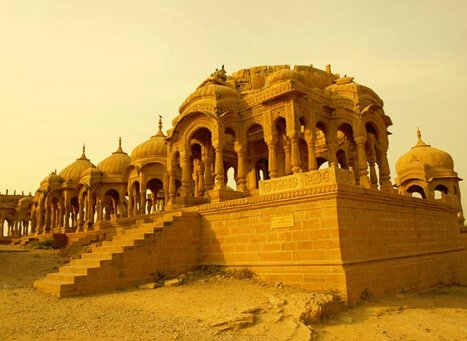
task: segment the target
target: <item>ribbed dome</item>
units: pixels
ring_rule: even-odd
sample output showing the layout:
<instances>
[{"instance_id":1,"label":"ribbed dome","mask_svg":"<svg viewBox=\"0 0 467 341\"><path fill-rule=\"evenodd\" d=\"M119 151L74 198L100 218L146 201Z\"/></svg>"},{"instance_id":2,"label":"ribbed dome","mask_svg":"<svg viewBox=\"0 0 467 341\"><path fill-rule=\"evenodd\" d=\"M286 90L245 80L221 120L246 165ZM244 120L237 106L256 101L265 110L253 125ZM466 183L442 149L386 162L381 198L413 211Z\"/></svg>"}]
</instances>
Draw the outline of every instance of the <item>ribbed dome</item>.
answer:
<instances>
[{"instance_id":1,"label":"ribbed dome","mask_svg":"<svg viewBox=\"0 0 467 341\"><path fill-rule=\"evenodd\" d=\"M63 181L63 179L54 172L52 172L45 178L40 182L41 186L46 185L61 184Z\"/></svg>"},{"instance_id":2,"label":"ribbed dome","mask_svg":"<svg viewBox=\"0 0 467 341\"><path fill-rule=\"evenodd\" d=\"M127 167L128 167L131 161L130 156L122 150L121 143L121 138L119 144L117 151L113 152L112 155L100 162L97 166L105 175L122 175Z\"/></svg>"},{"instance_id":3,"label":"ribbed dome","mask_svg":"<svg viewBox=\"0 0 467 341\"><path fill-rule=\"evenodd\" d=\"M418 140L416 145L408 152L401 157L399 159L396 164L396 172L400 175L407 172L412 169L414 169L414 162L417 162L417 169L421 163L426 169L434 170L439 169L453 171L454 165L453 159L448 153L425 144L421 139L421 135L419 131L417 132Z\"/></svg>"},{"instance_id":4,"label":"ribbed dome","mask_svg":"<svg viewBox=\"0 0 467 341\"><path fill-rule=\"evenodd\" d=\"M139 160L150 158L158 157L166 159L167 155L167 145L165 144L165 140L166 136L162 133L162 122L160 116L159 125L159 130L156 135L153 136L148 140L139 145L132 151L131 156L131 161L133 162Z\"/></svg>"},{"instance_id":5,"label":"ribbed dome","mask_svg":"<svg viewBox=\"0 0 467 341\"><path fill-rule=\"evenodd\" d=\"M66 180L64 181L70 180L75 183L79 183L80 178L83 171L90 167L95 167L85 155L85 148L83 145L83 153L81 157L79 158L74 162L62 170L59 175L64 179Z\"/></svg>"},{"instance_id":6,"label":"ribbed dome","mask_svg":"<svg viewBox=\"0 0 467 341\"><path fill-rule=\"evenodd\" d=\"M235 82L229 82L228 80L223 66L221 70L216 69L216 71L198 86L196 90L186 98L178 110L183 116L189 108L193 108L193 106L200 106L204 108L209 108L209 110L219 114L238 105L238 102L240 98L240 93L235 88Z\"/></svg>"},{"instance_id":7,"label":"ribbed dome","mask_svg":"<svg viewBox=\"0 0 467 341\"><path fill-rule=\"evenodd\" d=\"M269 86L282 81L290 80L294 80L298 81L303 82L303 76L297 72L290 69L288 69L284 68L276 71L270 76L268 80L268 84Z\"/></svg>"},{"instance_id":8,"label":"ribbed dome","mask_svg":"<svg viewBox=\"0 0 467 341\"><path fill-rule=\"evenodd\" d=\"M214 97L217 99L233 98L237 99L239 95L236 89L224 85L214 84L210 84L199 88L190 96L197 97L203 97L207 96Z\"/></svg>"},{"instance_id":9,"label":"ribbed dome","mask_svg":"<svg viewBox=\"0 0 467 341\"><path fill-rule=\"evenodd\" d=\"M180 112L183 112L184 108L193 103L200 100L206 100L206 99L217 102L232 101L237 101L239 98L239 94L237 90L228 86L219 84L211 83L202 86L196 89L193 93L189 95L180 107Z\"/></svg>"}]
</instances>

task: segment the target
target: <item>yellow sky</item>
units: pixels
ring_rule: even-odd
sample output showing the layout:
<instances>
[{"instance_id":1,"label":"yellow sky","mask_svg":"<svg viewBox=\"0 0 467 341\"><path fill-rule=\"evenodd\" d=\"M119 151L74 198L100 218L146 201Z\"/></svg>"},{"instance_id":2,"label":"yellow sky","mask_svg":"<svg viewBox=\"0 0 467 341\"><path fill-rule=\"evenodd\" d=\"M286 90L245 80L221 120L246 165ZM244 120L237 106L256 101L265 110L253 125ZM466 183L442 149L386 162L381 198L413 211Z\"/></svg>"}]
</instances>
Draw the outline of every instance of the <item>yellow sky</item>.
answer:
<instances>
[{"instance_id":1,"label":"yellow sky","mask_svg":"<svg viewBox=\"0 0 467 341\"><path fill-rule=\"evenodd\" d=\"M385 111L392 119L389 159L393 170L396 159L416 143L415 129L420 126L425 142L449 152L455 160L455 169L461 177L467 177L466 137L467 63L467 1L251 1L137 1L90 1L0 0L0 190L35 191L41 180L55 168L59 171L80 156L82 143L86 143L88 156L95 165L117 148L118 137L122 136L124 150L130 153L134 147L154 134L158 114L163 115L166 130L183 100L216 68L224 63L228 73L251 66L274 64L311 64L322 69L330 62L333 72L354 76L356 81L374 89L385 100ZM467 186L462 182L463 196L467 199Z\"/></svg>"}]
</instances>

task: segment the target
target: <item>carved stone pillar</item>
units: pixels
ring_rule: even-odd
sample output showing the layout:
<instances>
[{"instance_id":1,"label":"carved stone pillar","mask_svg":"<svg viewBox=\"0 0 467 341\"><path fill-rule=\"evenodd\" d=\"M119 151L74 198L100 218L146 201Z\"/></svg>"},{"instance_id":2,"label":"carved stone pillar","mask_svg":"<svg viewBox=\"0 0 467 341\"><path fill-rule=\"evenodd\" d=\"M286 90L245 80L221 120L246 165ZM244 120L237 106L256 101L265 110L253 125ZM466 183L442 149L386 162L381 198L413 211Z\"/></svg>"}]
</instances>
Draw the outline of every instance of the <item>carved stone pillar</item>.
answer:
<instances>
[{"instance_id":1,"label":"carved stone pillar","mask_svg":"<svg viewBox=\"0 0 467 341\"><path fill-rule=\"evenodd\" d=\"M201 197L203 196L205 187L204 182L204 167L201 160L199 159L194 159L193 162L193 172L192 176L194 183L194 197Z\"/></svg>"},{"instance_id":2,"label":"carved stone pillar","mask_svg":"<svg viewBox=\"0 0 467 341\"><path fill-rule=\"evenodd\" d=\"M101 205L101 201L100 197L96 197L95 207L96 215L96 223L100 222L102 219Z\"/></svg>"},{"instance_id":3,"label":"carved stone pillar","mask_svg":"<svg viewBox=\"0 0 467 341\"><path fill-rule=\"evenodd\" d=\"M64 221L64 225L65 233L67 230L70 226L69 227L70 211L70 206L67 202L65 205Z\"/></svg>"},{"instance_id":4,"label":"carved stone pillar","mask_svg":"<svg viewBox=\"0 0 467 341\"><path fill-rule=\"evenodd\" d=\"M384 191L391 192L393 191L393 187L390 178L390 169L387 156L387 150L382 150L380 153L380 180L381 190Z\"/></svg>"},{"instance_id":5,"label":"carved stone pillar","mask_svg":"<svg viewBox=\"0 0 467 341\"><path fill-rule=\"evenodd\" d=\"M86 212L85 222L84 227L84 231L88 231L89 225L92 224L91 219L92 210L91 205L92 207L92 202L91 193L89 193L86 198L85 202Z\"/></svg>"},{"instance_id":6,"label":"carved stone pillar","mask_svg":"<svg viewBox=\"0 0 467 341\"><path fill-rule=\"evenodd\" d=\"M224 174L223 156L223 152L222 148L218 147L215 150L216 154L215 163L215 170L216 176L215 181L215 185L214 189L225 189Z\"/></svg>"},{"instance_id":7,"label":"carved stone pillar","mask_svg":"<svg viewBox=\"0 0 467 341\"><path fill-rule=\"evenodd\" d=\"M102 221L104 220L104 198L100 198L99 200L99 204L98 211L99 220ZM133 206L135 203L133 199L133 201Z\"/></svg>"},{"instance_id":8,"label":"carved stone pillar","mask_svg":"<svg viewBox=\"0 0 467 341\"><path fill-rule=\"evenodd\" d=\"M373 189L377 189L378 187L378 179L376 171L375 162L372 160L368 162L370 171L370 176L371 188Z\"/></svg>"},{"instance_id":9,"label":"carved stone pillar","mask_svg":"<svg viewBox=\"0 0 467 341\"><path fill-rule=\"evenodd\" d=\"M60 228L59 232L65 232L64 229L64 206L63 202L59 202L58 205L58 227Z\"/></svg>"},{"instance_id":10,"label":"carved stone pillar","mask_svg":"<svg viewBox=\"0 0 467 341\"><path fill-rule=\"evenodd\" d=\"M77 225L78 225L77 220L78 220L77 217L78 211L76 207L72 206L72 210L71 215L72 224L71 227L75 229L76 229Z\"/></svg>"},{"instance_id":11,"label":"carved stone pillar","mask_svg":"<svg viewBox=\"0 0 467 341\"><path fill-rule=\"evenodd\" d=\"M285 142L283 146L285 159L285 175L289 175L292 174L291 157L291 148L289 143L287 142Z\"/></svg>"},{"instance_id":12,"label":"carved stone pillar","mask_svg":"<svg viewBox=\"0 0 467 341\"><path fill-rule=\"evenodd\" d=\"M31 234L35 233L37 228L37 216L35 204L33 204L31 211ZM3 225L0 224L0 229Z\"/></svg>"},{"instance_id":13,"label":"carved stone pillar","mask_svg":"<svg viewBox=\"0 0 467 341\"><path fill-rule=\"evenodd\" d=\"M198 186L199 190L199 194L202 198L204 196L206 188L205 183L205 178L204 174L205 172L205 168L204 164L200 159L199 176L199 182Z\"/></svg>"},{"instance_id":14,"label":"carved stone pillar","mask_svg":"<svg viewBox=\"0 0 467 341\"><path fill-rule=\"evenodd\" d=\"M50 204L50 227L51 231L56 227L55 222L56 224L56 206L54 204Z\"/></svg>"},{"instance_id":15,"label":"carved stone pillar","mask_svg":"<svg viewBox=\"0 0 467 341\"><path fill-rule=\"evenodd\" d=\"M164 173L163 186L163 197L167 202L169 199L169 186L170 184L169 173L167 172Z\"/></svg>"},{"instance_id":16,"label":"carved stone pillar","mask_svg":"<svg viewBox=\"0 0 467 341\"><path fill-rule=\"evenodd\" d=\"M357 137L356 136L355 141L357 145L358 159L359 171L359 178L360 186L367 188L370 188L370 181L368 177L368 172L367 168L368 168L366 153L365 147L366 139L363 137Z\"/></svg>"},{"instance_id":17,"label":"carved stone pillar","mask_svg":"<svg viewBox=\"0 0 467 341\"><path fill-rule=\"evenodd\" d=\"M37 224L36 235L42 234L43 230L44 221L43 216L43 202L40 198L36 211L37 219Z\"/></svg>"},{"instance_id":18,"label":"carved stone pillar","mask_svg":"<svg viewBox=\"0 0 467 341\"><path fill-rule=\"evenodd\" d=\"M169 201L170 205L174 205L175 203L176 192L175 177L175 169L174 171L173 169L169 171Z\"/></svg>"},{"instance_id":19,"label":"carved stone pillar","mask_svg":"<svg viewBox=\"0 0 467 341\"><path fill-rule=\"evenodd\" d=\"M299 141L298 137L294 134L295 135L289 136L291 149L291 162L292 172L294 173L298 173L301 169L301 159L299 149Z\"/></svg>"},{"instance_id":20,"label":"carved stone pillar","mask_svg":"<svg viewBox=\"0 0 467 341\"><path fill-rule=\"evenodd\" d=\"M306 139L308 155L308 170L317 170L318 168L316 159L315 146L315 137L313 133L313 136L310 138Z\"/></svg>"},{"instance_id":21,"label":"carved stone pillar","mask_svg":"<svg viewBox=\"0 0 467 341\"><path fill-rule=\"evenodd\" d=\"M56 203L54 209L54 228L56 228L60 227L60 210L59 203Z\"/></svg>"},{"instance_id":22,"label":"carved stone pillar","mask_svg":"<svg viewBox=\"0 0 467 341\"><path fill-rule=\"evenodd\" d=\"M134 215L134 199L132 191L132 188L129 186L127 190L128 194L128 216L130 216L130 217Z\"/></svg>"},{"instance_id":23,"label":"carved stone pillar","mask_svg":"<svg viewBox=\"0 0 467 341\"><path fill-rule=\"evenodd\" d=\"M268 167L269 177L272 178L276 178L278 173L277 170L277 161L276 156L277 158L276 147L276 143L273 141L269 141L267 145L268 145Z\"/></svg>"},{"instance_id":24,"label":"carved stone pillar","mask_svg":"<svg viewBox=\"0 0 467 341\"><path fill-rule=\"evenodd\" d=\"M11 225L10 227L9 225L9 236L14 237L16 236L17 225L17 221L15 220L14 220Z\"/></svg>"},{"instance_id":25,"label":"carved stone pillar","mask_svg":"<svg viewBox=\"0 0 467 341\"><path fill-rule=\"evenodd\" d=\"M82 194L79 198L79 205L78 218L78 222L76 230L76 232L80 232L79 231L82 225L83 227L84 221L84 197Z\"/></svg>"},{"instance_id":26,"label":"carved stone pillar","mask_svg":"<svg viewBox=\"0 0 467 341\"><path fill-rule=\"evenodd\" d=\"M61 232L65 232L65 210L63 201L62 201L58 203L58 217L57 224L60 229L59 231Z\"/></svg>"},{"instance_id":27,"label":"carved stone pillar","mask_svg":"<svg viewBox=\"0 0 467 341\"><path fill-rule=\"evenodd\" d=\"M336 156L338 145L337 141L334 139L336 138L332 139L330 138L328 142L327 140L327 147L328 161L329 165L334 164L332 163L337 164L337 156Z\"/></svg>"},{"instance_id":28,"label":"carved stone pillar","mask_svg":"<svg viewBox=\"0 0 467 341\"><path fill-rule=\"evenodd\" d=\"M238 144L236 149L238 162L237 167L237 185L238 183L237 190L245 193L247 190L246 182L247 184L246 176L245 153L244 149L245 148Z\"/></svg>"},{"instance_id":29,"label":"carved stone pillar","mask_svg":"<svg viewBox=\"0 0 467 341\"><path fill-rule=\"evenodd\" d=\"M202 160L204 164L205 172L204 177L205 181L205 191L207 191L213 189L212 168L212 150L211 146L206 146L204 152L202 156Z\"/></svg>"},{"instance_id":30,"label":"carved stone pillar","mask_svg":"<svg viewBox=\"0 0 467 341\"><path fill-rule=\"evenodd\" d=\"M140 205L139 214L142 215L146 214L146 186L142 183L141 182L140 193L141 197L140 198Z\"/></svg>"},{"instance_id":31,"label":"carved stone pillar","mask_svg":"<svg viewBox=\"0 0 467 341\"><path fill-rule=\"evenodd\" d=\"M186 197L191 197L191 179L190 168L191 170L190 163L190 153L185 151L180 153L180 160L182 171L182 183L181 196Z\"/></svg>"},{"instance_id":32,"label":"carved stone pillar","mask_svg":"<svg viewBox=\"0 0 467 341\"><path fill-rule=\"evenodd\" d=\"M118 208L117 217L124 217L125 215L124 210L125 212L124 199L124 195L120 195L119 199Z\"/></svg>"},{"instance_id":33,"label":"carved stone pillar","mask_svg":"<svg viewBox=\"0 0 467 341\"><path fill-rule=\"evenodd\" d=\"M135 186L133 186L132 194L133 200L133 216L139 215L139 206L138 208L139 202L139 194Z\"/></svg>"},{"instance_id":34,"label":"carved stone pillar","mask_svg":"<svg viewBox=\"0 0 467 341\"><path fill-rule=\"evenodd\" d=\"M46 234L47 230L50 226L50 204L48 200L47 199L46 203L45 224L44 225L43 234Z\"/></svg>"}]
</instances>

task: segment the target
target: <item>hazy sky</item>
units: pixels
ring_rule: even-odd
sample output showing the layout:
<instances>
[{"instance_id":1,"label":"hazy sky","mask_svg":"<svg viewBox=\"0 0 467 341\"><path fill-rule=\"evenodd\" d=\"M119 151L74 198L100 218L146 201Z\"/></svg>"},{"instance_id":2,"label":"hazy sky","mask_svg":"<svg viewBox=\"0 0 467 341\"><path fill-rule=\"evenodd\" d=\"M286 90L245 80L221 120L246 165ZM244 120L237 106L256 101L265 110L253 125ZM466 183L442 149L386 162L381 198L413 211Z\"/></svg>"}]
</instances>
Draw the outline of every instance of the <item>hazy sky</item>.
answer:
<instances>
[{"instance_id":1,"label":"hazy sky","mask_svg":"<svg viewBox=\"0 0 467 341\"><path fill-rule=\"evenodd\" d=\"M87 155L95 165L116 150L119 136L123 138L123 149L128 152L155 133L159 114L164 115L164 129L168 129L182 102L215 68L224 64L229 74L239 69L259 65L288 64L311 64L322 69L331 63L333 72L355 76L355 81L373 88L385 102L385 111L392 119L389 159L395 179L394 165L397 159L416 143L416 127L420 126L425 142L451 153L460 177L467 177L466 139L467 63L467 1L446 0L442 1L273 1L201 1L85 1L0 0L0 190L34 192L43 178L55 169L59 171L78 158L84 141ZM461 184L465 208L467 201L467 184Z\"/></svg>"}]
</instances>

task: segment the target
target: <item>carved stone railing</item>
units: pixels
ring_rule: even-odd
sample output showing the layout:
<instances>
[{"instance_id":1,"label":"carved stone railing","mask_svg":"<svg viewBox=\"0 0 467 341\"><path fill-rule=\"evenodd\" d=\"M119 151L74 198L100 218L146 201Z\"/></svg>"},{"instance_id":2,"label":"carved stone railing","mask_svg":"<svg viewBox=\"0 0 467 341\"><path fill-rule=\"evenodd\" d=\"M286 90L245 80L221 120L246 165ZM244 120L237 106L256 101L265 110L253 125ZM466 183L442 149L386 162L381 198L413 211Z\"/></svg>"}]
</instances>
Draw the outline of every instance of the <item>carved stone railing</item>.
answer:
<instances>
[{"instance_id":1,"label":"carved stone railing","mask_svg":"<svg viewBox=\"0 0 467 341\"><path fill-rule=\"evenodd\" d=\"M287 176L285 176L267 180L263 180L259 182L259 194L262 195L306 189L317 187L329 184L338 184L355 185L355 180L353 172L348 170L338 168L331 164L331 167L326 169L302 172Z\"/></svg>"}]
</instances>

